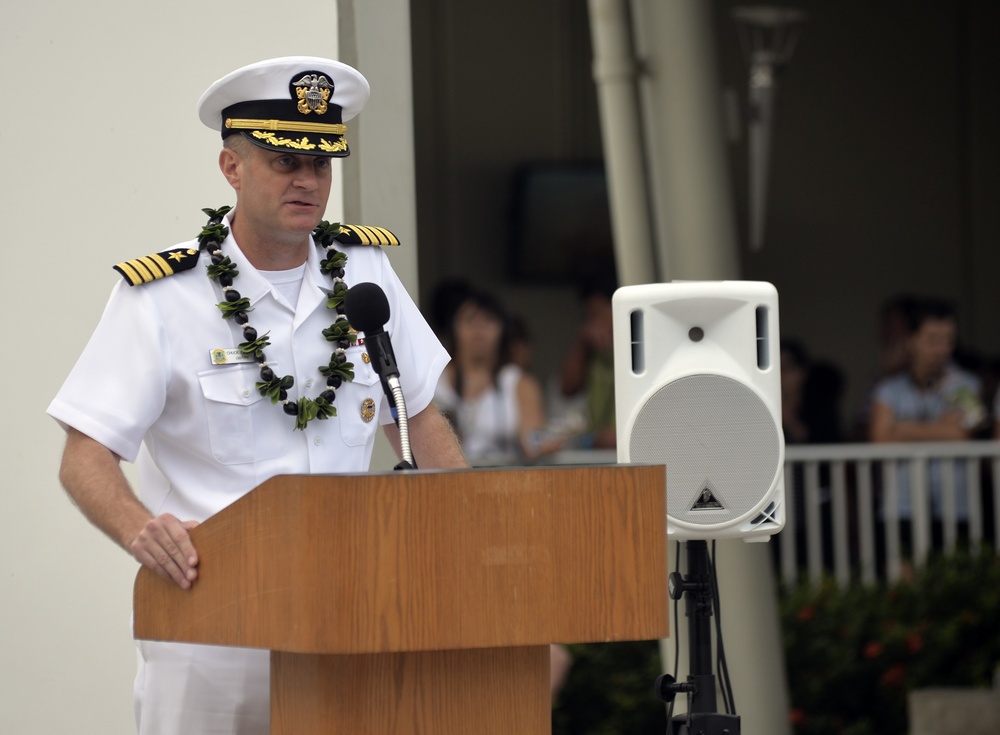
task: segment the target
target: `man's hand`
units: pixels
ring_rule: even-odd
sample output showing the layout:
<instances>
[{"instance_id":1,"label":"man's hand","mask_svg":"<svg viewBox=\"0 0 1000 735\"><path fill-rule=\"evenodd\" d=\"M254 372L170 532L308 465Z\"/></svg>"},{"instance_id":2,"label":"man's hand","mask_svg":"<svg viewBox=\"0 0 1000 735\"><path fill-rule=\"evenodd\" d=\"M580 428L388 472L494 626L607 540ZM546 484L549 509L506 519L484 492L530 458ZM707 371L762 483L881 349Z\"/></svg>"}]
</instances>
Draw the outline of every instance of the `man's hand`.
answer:
<instances>
[{"instance_id":1,"label":"man's hand","mask_svg":"<svg viewBox=\"0 0 1000 735\"><path fill-rule=\"evenodd\" d=\"M135 559L165 579L172 580L185 589L189 589L197 577L198 555L192 543L188 532L200 524L195 521L180 521L171 514L163 514L149 520L129 545L129 550Z\"/></svg>"},{"instance_id":2,"label":"man's hand","mask_svg":"<svg viewBox=\"0 0 1000 735\"><path fill-rule=\"evenodd\" d=\"M75 429L69 428L60 471L60 481L87 518L140 562L167 580L172 580L185 589L190 588L197 575L198 556L188 532L199 524L195 521L181 521L169 514L153 517L137 498L121 471L119 458L110 449Z\"/></svg>"},{"instance_id":3,"label":"man's hand","mask_svg":"<svg viewBox=\"0 0 1000 735\"><path fill-rule=\"evenodd\" d=\"M450 424L434 405L430 405L409 419L409 433L411 440L411 449L417 466L422 469L440 469L465 468L469 466L458 440ZM402 458L399 430L395 424L385 424L383 429L398 457Z\"/></svg>"}]
</instances>

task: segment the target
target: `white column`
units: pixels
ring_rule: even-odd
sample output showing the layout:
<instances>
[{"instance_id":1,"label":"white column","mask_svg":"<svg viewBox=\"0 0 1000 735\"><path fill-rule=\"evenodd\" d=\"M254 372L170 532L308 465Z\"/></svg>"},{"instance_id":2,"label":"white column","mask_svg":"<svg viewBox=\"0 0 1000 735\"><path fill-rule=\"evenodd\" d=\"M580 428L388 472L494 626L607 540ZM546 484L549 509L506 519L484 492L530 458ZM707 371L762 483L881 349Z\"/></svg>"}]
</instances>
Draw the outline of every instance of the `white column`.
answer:
<instances>
[{"instance_id":1,"label":"white column","mask_svg":"<svg viewBox=\"0 0 1000 735\"><path fill-rule=\"evenodd\" d=\"M737 710L741 717L741 735L791 735L789 719L790 707L774 576L772 571L771 550L768 543L727 540L717 542L717 570L725 647Z\"/></svg>"},{"instance_id":2,"label":"white column","mask_svg":"<svg viewBox=\"0 0 1000 735\"><path fill-rule=\"evenodd\" d=\"M642 90L644 104L647 153L652 175L652 193L661 279L734 279L740 276L737 241L729 179L727 175L721 114L721 93L716 80L710 3L699 0L635 0L635 35L644 67Z\"/></svg>"},{"instance_id":3,"label":"white column","mask_svg":"<svg viewBox=\"0 0 1000 735\"><path fill-rule=\"evenodd\" d=\"M721 93L716 80L710 3L699 0L634 0L634 26L639 56L643 61L642 91L646 147L651 178L660 279L740 279L738 244L730 184L727 173L721 114ZM782 735L791 731L788 721L789 704L774 581L768 544L730 540L718 542L719 581L727 659L743 735ZM687 627L681 602L679 620L671 620L672 633L681 639L680 680L687 678ZM665 668L673 669L673 639L662 642ZM683 701L678 701L678 711L684 711Z\"/></svg>"},{"instance_id":4,"label":"white column","mask_svg":"<svg viewBox=\"0 0 1000 735\"><path fill-rule=\"evenodd\" d=\"M646 183L640 102L638 92L638 72L632 46L632 33L627 0L590 0L589 8L594 60L593 72L598 94L605 167L607 174L618 280L621 286L654 282L658 280L653 249L649 195Z\"/></svg>"},{"instance_id":5,"label":"white column","mask_svg":"<svg viewBox=\"0 0 1000 735\"><path fill-rule=\"evenodd\" d=\"M344 161L344 220L386 227L395 233L402 244L397 248L385 248L393 267L415 301L418 294L417 233L410 38L409 0L381 0L375 3L338 0L338 15L340 59L358 68L370 82L372 92L366 107L353 122L348 134L353 154ZM382 471L390 470L399 461L381 430L377 435L371 469Z\"/></svg>"}]
</instances>

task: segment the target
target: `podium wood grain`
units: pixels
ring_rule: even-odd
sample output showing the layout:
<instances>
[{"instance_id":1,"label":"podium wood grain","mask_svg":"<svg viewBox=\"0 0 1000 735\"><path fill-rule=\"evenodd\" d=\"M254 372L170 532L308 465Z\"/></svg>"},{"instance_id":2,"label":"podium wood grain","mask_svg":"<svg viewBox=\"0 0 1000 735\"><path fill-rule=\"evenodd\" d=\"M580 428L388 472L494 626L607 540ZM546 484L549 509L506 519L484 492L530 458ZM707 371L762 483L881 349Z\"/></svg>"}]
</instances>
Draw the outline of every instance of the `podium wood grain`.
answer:
<instances>
[{"instance_id":1,"label":"podium wood grain","mask_svg":"<svg viewBox=\"0 0 1000 735\"><path fill-rule=\"evenodd\" d=\"M421 652L413 653L332 656L272 652L271 735L301 735L306 732L328 735L416 735L452 733L466 735L545 735L551 732L551 703L549 691L549 646Z\"/></svg>"},{"instance_id":2,"label":"podium wood grain","mask_svg":"<svg viewBox=\"0 0 1000 735\"><path fill-rule=\"evenodd\" d=\"M509 706L544 730L506 720L506 732L549 732L547 643L656 639L667 635L667 564L665 487L663 466L612 465L608 466L407 472L386 474L275 477L198 527L192 535L200 556L199 578L191 590L183 590L144 569L135 580L135 636L139 638L272 649L272 732L313 732L301 721L282 731L274 717L320 717L332 733L330 716L355 729L378 714L381 726L349 732L399 733L398 720L408 710L426 726L413 732L487 732L466 719L489 705L476 693L484 680L500 683L489 688L499 711ZM441 718L466 728L425 727Z\"/></svg>"}]
</instances>

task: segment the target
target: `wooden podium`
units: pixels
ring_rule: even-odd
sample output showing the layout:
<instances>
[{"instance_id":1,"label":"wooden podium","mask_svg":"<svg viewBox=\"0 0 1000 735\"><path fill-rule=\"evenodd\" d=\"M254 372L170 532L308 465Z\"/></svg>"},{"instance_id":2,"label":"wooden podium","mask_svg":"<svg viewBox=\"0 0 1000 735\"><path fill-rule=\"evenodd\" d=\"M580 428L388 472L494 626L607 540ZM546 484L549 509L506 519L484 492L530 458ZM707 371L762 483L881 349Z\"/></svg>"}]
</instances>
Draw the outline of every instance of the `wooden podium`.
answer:
<instances>
[{"instance_id":1,"label":"wooden podium","mask_svg":"<svg viewBox=\"0 0 1000 735\"><path fill-rule=\"evenodd\" d=\"M661 466L616 465L612 466L399 472L379 474L275 477L192 531L200 558L199 579L188 592L142 568L134 592L135 638L271 649L271 735L470 735L535 735L551 732L548 643L659 639L668 635L665 469Z\"/></svg>"}]
</instances>

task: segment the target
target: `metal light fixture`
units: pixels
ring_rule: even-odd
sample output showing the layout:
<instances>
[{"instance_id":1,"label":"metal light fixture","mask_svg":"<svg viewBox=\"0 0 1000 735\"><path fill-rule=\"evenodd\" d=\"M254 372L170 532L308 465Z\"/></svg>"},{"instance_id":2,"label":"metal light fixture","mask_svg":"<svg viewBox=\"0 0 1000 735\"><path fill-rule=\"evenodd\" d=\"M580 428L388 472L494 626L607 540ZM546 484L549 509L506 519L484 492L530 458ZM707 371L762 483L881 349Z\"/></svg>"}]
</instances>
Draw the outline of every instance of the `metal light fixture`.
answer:
<instances>
[{"instance_id":1,"label":"metal light fixture","mask_svg":"<svg viewBox=\"0 0 1000 735\"><path fill-rule=\"evenodd\" d=\"M763 244L770 154L777 75L790 59L798 39L799 24L807 17L803 11L775 6L739 6L732 10L731 15L738 25L742 44L749 63L749 196L750 248L754 251L759 251Z\"/></svg>"}]
</instances>

